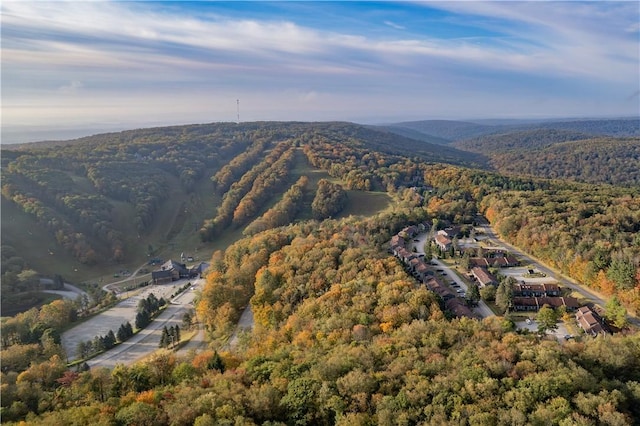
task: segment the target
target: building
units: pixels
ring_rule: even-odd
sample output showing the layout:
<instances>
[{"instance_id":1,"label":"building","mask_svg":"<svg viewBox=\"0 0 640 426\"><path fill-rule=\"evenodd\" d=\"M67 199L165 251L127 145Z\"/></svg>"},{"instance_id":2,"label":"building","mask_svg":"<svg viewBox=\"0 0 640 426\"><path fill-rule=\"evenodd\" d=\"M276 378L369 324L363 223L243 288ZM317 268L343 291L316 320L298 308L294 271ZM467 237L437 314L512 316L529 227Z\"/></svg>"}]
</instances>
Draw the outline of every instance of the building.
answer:
<instances>
[{"instance_id":1,"label":"building","mask_svg":"<svg viewBox=\"0 0 640 426\"><path fill-rule=\"evenodd\" d=\"M492 275L489 271L481 267L476 267L471 268L471 272L478 282L480 287L484 287L489 285L498 286L498 281L496 277Z\"/></svg>"},{"instance_id":2,"label":"building","mask_svg":"<svg viewBox=\"0 0 640 426\"><path fill-rule=\"evenodd\" d=\"M579 327L583 329L586 333L591 335L595 337L599 335L605 335L608 333L608 329L599 315L599 314L589 307L585 306L578 309L576 313L576 319Z\"/></svg>"},{"instance_id":3,"label":"building","mask_svg":"<svg viewBox=\"0 0 640 426\"><path fill-rule=\"evenodd\" d=\"M152 280L154 284L160 284L164 283L178 280L182 278L189 278L191 275L185 264L180 263L172 260L168 260L168 261L161 265L160 270L152 272Z\"/></svg>"},{"instance_id":4,"label":"building","mask_svg":"<svg viewBox=\"0 0 640 426\"><path fill-rule=\"evenodd\" d=\"M551 283L539 284L528 284L523 282L518 284L514 284L512 288L513 294L514 296L523 297L557 297L561 295L560 287L556 284Z\"/></svg>"},{"instance_id":5,"label":"building","mask_svg":"<svg viewBox=\"0 0 640 426\"><path fill-rule=\"evenodd\" d=\"M451 248L452 244L452 240L447 237L439 234L434 237L434 240L437 246L443 251L447 251Z\"/></svg>"}]
</instances>

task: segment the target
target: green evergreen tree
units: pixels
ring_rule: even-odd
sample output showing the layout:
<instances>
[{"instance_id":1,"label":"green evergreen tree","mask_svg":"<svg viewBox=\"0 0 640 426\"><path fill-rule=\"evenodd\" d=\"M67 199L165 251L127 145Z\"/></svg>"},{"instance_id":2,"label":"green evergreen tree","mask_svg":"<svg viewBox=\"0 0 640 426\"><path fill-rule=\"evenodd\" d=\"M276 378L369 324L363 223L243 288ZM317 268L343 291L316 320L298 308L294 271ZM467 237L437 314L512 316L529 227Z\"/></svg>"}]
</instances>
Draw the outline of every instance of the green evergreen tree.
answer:
<instances>
[{"instance_id":1,"label":"green evergreen tree","mask_svg":"<svg viewBox=\"0 0 640 426\"><path fill-rule=\"evenodd\" d=\"M477 304L480 299L480 292L478 287L475 283L471 283L468 287L468 290L466 295L466 299L469 305L473 306L477 305Z\"/></svg>"},{"instance_id":2,"label":"green evergreen tree","mask_svg":"<svg viewBox=\"0 0 640 426\"><path fill-rule=\"evenodd\" d=\"M161 348L165 348L169 346L170 340L169 332L166 326L164 326L162 331L161 338L159 343L159 347Z\"/></svg>"}]
</instances>

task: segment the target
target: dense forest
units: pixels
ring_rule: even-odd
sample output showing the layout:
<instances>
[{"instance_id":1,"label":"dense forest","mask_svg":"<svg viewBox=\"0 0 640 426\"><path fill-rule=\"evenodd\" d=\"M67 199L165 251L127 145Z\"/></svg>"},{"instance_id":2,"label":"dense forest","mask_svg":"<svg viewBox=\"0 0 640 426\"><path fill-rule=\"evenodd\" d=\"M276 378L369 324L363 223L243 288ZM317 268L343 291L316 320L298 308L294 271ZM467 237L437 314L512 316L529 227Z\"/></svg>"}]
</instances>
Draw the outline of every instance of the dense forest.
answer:
<instances>
[{"instance_id":1,"label":"dense forest","mask_svg":"<svg viewBox=\"0 0 640 426\"><path fill-rule=\"evenodd\" d=\"M401 131L410 130L433 137L441 138L452 142L479 137L485 135L494 135L535 130L545 130L575 132L595 136L630 137L640 137L640 119L639 118L600 119L548 120L481 120L477 121L427 120L396 123L385 126L388 130L400 129Z\"/></svg>"},{"instance_id":2,"label":"dense forest","mask_svg":"<svg viewBox=\"0 0 640 426\"><path fill-rule=\"evenodd\" d=\"M640 193L637 187L551 180L479 169L479 156L346 123L250 123L174 127L102 135L59 146L3 150L3 203L13 203L57 236L71 233L72 241L61 245L75 255L93 250L97 256L84 262L100 262L100 253L116 263L118 247L127 252L129 234L152 236L162 209L182 198L209 192L217 203L201 214L200 227L191 230L204 244L240 229L244 237L213 254L196 312L210 339L210 349L182 357L163 349L145 362L108 369L67 368L58 335L89 312L83 302L57 301L2 321L2 423L139 425L278 424L383 424L584 424L634 424L640 416L640 335L634 330L605 337L561 341L535 333L517 331L509 317L455 318L440 298L411 276L388 251L390 238L408 225L470 224L482 213L503 238L604 295L617 297L631 314L640 315ZM36 272L30 272L28 254L2 247L3 294L6 277L11 277L11 291L22 291ZM384 193L392 202L369 215L342 215L356 194ZM227 342L246 306L254 312L254 330L241 337L239 346L232 350ZM570 141L539 149L560 148L580 152ZM117 218L117 209L129 212L128 229ZM91 303L108 305L110 296L98 294ZM623 147L627 157L634 154L633 138ZM618 139L602 139L600 144L613 146Z\"/></svg>"},{"instance_id":3,"label":"dense forest","mask_svg":"<svg viewBox=\"0 0 640 426\"><path fill-rule=\"evenodd\" d=\"M440 120L400 123L388 126L384 129L421 140L440 139L440 143L444 143L462 150L473 152L484 157L487 167L501 173L516 176L528 176L552 179L558 178L591 183L603 183L627 186L636 186L640 183L637 164L640 160L640 121L636 119L613 119L609 120L582 120L517 124L496 124L444 121Z\"/></svg>"},{"instance_id":4,"label":"dense forest","mask_svg":"<svg viewBox=\"0 0 640 426\"><path fill-rule=\"evenodd\" d=\"M637 165L640 163L640 138L601 138L599 139L577 140L572 142L560 143L537 149L500 153L493 155L490 162L496 170L502 173L526 175L556 179L568 179L582 182L611 184L638 187L640 183L640 171Z\"/></svg>"}]
</instances>

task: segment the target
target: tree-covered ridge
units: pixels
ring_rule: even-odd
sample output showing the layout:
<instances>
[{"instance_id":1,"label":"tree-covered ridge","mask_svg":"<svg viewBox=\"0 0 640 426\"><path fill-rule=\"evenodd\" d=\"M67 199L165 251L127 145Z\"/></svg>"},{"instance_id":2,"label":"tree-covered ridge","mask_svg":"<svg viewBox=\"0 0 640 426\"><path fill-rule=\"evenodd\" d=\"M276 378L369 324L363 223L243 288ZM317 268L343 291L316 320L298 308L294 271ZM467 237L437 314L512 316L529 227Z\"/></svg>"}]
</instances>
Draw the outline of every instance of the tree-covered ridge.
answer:
<instances>
[{"instance_id":1,"label":"tree-covered ridge","mask_svg":"<svg viewBox=\"0 0 640 426\"><path fill-rule=\"evenodd\" d=\"M176 182L184 193L190 193L197 181L208 178L204 170L214 170L246 148L252 139L260 140L266 137L259 129L254 132L232 126L187 126L130 131L84 138L59 146L38 145L22 147L17 151L3 150L2 174L4 202L8 200L15 202L27 213L32 215L58 239L59 244L76 255L81 262L91 263L99 259L122 260L126 254L127 248L122 238L123 233L135 232L143 236L154 226L157 212L167 201L171 186ZM114 223L112 212L115 202L123 202L132 206L134 216L128 221L134 228L125 230Z\"/></svg>"},{"instance_id":2,"label":"tree-covered ridge","mask_svg":"<svg viewBox=\"0 0 640 426\"><path fill-rule=\"evenodd\" d=\"M398 127L401 133L407 129L433 137L443 138L452 142L480 137L484 135L491 135L536 130L550 130L564 132L588 134L594 136L631 137L640 136L640 118L634 117L633 118L603 119L545 120L497 120L460 121L444 120L427 120L396 123L386 127L391 130Z\"/></svg>"},{"instance_id":3,"label":"tree-covered ridge","mask_svg":"<svg viewBox=\"0 0 640 426\"><path fill-rule=\"evenodd\" d=\"M392 129L396 127L402 129L408 129L450 141L454 141L496 132L499 127L495 126L462 121L448 120L422 120L420 121L414 121L395 123L389 126Z\"/></svg>"},{"instance_id":4,"label":"tree-covered ridge","mask_svg":"<svg viewBox=\"0 0 640 426\"><path fill-rule=\"evenodd\" d=\"M534 130L528 130L480 136L475 138L461 140L453 143L457 148L474 152L483 153L492 157L492 158L497 154L513 151L518 151L525 155L540 148L555 144L564 142L588 139L590 135L573 131L550 129L536 129Z\"/></svg>"},{"instance_id":5,"label":"tree-covered ridge","mask_svg":"<svg viewBox=\"0 0 640 426\"><path fill-rule=\"evenodd\" d=\"M301 176L296 183L291 186L283 195L279 201L262 215L254 220L247 226L243 232L244 235L252 235L270 229L286 225L292 222L303 207L305 194L308 190L308 185L309 179L305 176Z\"/></svg>"},{"instance_id":6,"label":"tree-covered ridge","mask_svg":"<svg viewBox=\"0 0 640 426\"><path fill-rule=\"evenodd\" d=\"M392 155L419 159L426 162L436 162L481 167L485 164L486 159L483 155L473 154L450 147L437 144L419 141L389 132L377 130L368 127L346 123L328 123L319 127L316 133L321 135L332 143L336 141L342 142L352 148L362 148Z\"/></svg>"},{"instance_id":7,"label":"tree-covered ridge","mask_svg":"<svg viewBox=\"0 0 640 426\"><path fill-rule=\"evenodd\" d=\"M498 153L492 156L491 163L494 168L501 173L525 175L556 179L567 179L592 183L604 183L627 186L640 186L640 138L600 138L561 143L533 150Z\"/></svg>"},{"instance_id":8,"label":"tree-covered ridge","mask_svg":"<svg viewBox=\"0 0 640 426\"><path fill-rule=\"evenodd\" d=\"M26 145L3 150L2 162L3 202L12 201L58 238L58 243L84 263L89 264L98 261L120 261L131 253L133 242L127 242L127 236L138 235L143 239L157 226L158 212L172 202L176 210L186 198L211 177L219 193L224 194L222 204L210 208L218 211L217 216L206 223L198 222L204 240L209 240L230 223L240 227L256 217L274 194L273 189L292 184L288 175L294 156L293 147L301 146L311 158L320 141L338 150L334 167L340 167L338 162L346 160L347 150L358 152L359 157L395 157L389 164L399 162L404 155L435 161L471 164L476 157L454 149L438 147L348 123L263 123L225 123L144 129L98 135L67 142ZM348 189L372 190L366 178L375 171L376 164L370 161L361 164L358 160L359 167L366 163L367 171L348 165L344 169L351 174L346 180ZM384 191L386 184L376 186ZM170 230L172 224L163 224Z\"/></svg>"}]
</instances>

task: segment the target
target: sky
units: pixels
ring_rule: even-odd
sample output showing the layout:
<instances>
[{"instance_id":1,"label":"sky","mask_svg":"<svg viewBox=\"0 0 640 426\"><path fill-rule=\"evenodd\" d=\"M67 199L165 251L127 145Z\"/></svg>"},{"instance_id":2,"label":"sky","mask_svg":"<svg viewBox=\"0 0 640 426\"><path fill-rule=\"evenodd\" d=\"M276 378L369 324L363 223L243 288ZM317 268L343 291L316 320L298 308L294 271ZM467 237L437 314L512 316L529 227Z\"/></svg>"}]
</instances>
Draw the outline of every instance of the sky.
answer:
<instances>
[{"instance_id":1,"label":"sky","mask_svg":"<svg viewBox=\"0 0 640 426\"><path fill-rule=\"evenodd\" d=\"M287 1L281 2L23 1L1 1L1 73L2 143L64 138L101 131L183 124L237 121L239 109L240 121L321 121L336 120L363 123L384 123L413 120L449 119L589 117L640 116L640 1L604 2L490 2L462 1L435 2Z\"/></svg>"}]
</instances>

